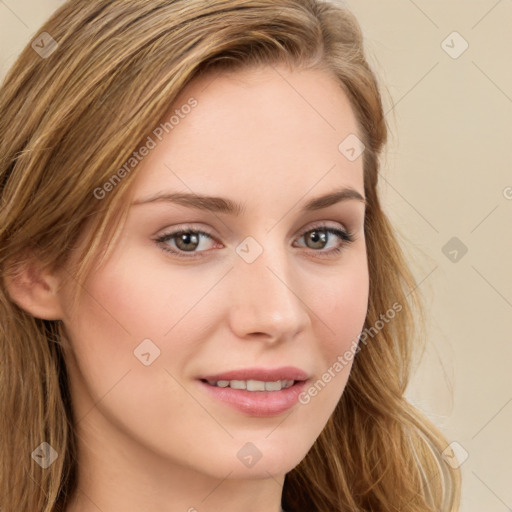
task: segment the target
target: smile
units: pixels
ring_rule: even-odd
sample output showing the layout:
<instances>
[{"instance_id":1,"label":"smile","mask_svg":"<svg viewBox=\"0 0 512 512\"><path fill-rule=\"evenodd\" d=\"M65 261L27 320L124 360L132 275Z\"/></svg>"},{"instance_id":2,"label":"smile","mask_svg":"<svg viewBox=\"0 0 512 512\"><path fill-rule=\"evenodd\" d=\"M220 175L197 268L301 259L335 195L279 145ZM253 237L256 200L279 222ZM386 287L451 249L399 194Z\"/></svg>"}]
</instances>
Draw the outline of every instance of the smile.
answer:
<instances>
[{"instance_id":1,"label":"smile","mask_svg":"<svg viewBox=\"0 0 512 512\"><path fill-rule=\"evenodd\" d=\"M209 385L224 388L229 387L232 389L245 390L253 392L258 391L280 391L289 388L294 385L295 381L291 380L263 381L250 379L252 380L220 380L216 381L212 380L206 381Z\"/></svg>"}]
</instances>

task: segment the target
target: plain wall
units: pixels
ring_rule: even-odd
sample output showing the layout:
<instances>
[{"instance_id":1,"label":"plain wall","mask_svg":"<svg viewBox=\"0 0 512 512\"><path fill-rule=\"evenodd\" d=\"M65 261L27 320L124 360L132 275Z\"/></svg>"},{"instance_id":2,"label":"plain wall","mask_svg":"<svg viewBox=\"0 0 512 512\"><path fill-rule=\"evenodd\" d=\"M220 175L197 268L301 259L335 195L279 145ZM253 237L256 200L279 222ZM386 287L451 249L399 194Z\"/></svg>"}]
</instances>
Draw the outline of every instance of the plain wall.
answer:
<instances>
[{"instance_id":1,"label":"plain wall","mask_svg":"<svg viewBox=\"0 0 512 512\"><path fill-rule=\"evenodd\" d=\"M349 0L345 2L358 17L367 40L367 49L392 99L386 109L393 134L384 160L382 189L387 211L401 233L429 312L429 333L426 353L411 382L408 395L444 432L450 442L458 442L469 455L461 466L463 481L462 512L504 512L512 510L512 376L510 368L512 350L512 2L496 1ZM456 32L470 45L458 58L452 58L443 47L456 56L466 45Z\"/></svg>"},{"instance_id":2,"label":"plain wall","mask_svg":"<svg viewBox=\"0 0 512 512\"><path fill-rule=\"evenodd\" d=\"M457 442L469 455L461 466L463 477L462 512L503 512L512 509L512 381L510 367L512 352L512 0L428 0L352 0L344 3L356 14L365 35L368 56L383 84L384 101L391 134L381 173L381 190L385 209L402 236L401 240L427 305L429 325L427 349L408 390L408 398L423 410L442 430L450 442ZM45 19L63 2L55 0L0 0L0 74L1 78L24 46L34 38ZM466 41L469 46L459 57Z\"/></svg>"}]
</instances>

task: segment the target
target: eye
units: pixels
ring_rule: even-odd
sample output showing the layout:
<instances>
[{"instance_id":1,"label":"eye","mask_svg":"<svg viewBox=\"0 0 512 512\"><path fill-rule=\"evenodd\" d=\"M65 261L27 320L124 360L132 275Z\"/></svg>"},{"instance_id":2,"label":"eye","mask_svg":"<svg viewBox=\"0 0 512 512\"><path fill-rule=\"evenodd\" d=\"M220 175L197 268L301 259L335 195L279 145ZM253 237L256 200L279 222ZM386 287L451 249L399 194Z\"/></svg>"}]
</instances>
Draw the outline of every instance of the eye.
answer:
<instances>
[{"instance_id":1,"label":"eye","mask_svg":"<svg viewBox=\"0 0 512 512\"><path fill-rule=\"evenodd\" d=\"M316 250L313 252L319 252L328 256L335 255L339 253L349 244L355 241L355 236L351 233L338 228L335 228L324 224L320 224L311 228L303 234L301 238L305 238L307 247L314 249ZM336 242L336 237L338 240L338 244L333 248L329 250L324 250L330 239L335 239L332 241ZM316 249L322 249L320 251Z\"/></svg>"},{"instance_id":2,"label":"eye","mask_svg":"<svg viewBox=\"0 0 512 512\"><path fill-rule=\"evenodd\" d=\"M206 240L215 241L214 237L209 233L187 227L184 227L178 230L166 233L155 239L155 243L165 252L169 253L178 257L191 258L198 256L198 253L206 252L201 241ZM322 257L326 257L337 254L346 246L355 240L354 235L349 232L323 224L308 229L299 239L305 238L307 246ZM328 250L324 250L332 238L334 242L338 241L337 246ZM201 247L204 250L197 250Z\"/></svg>"},{"instance_id":3,"label":"eye","mask_svg":"<svg viewBox=\"0 0 512 512\"><path fill-rule=\"evenodd\" d=\"M184 228L179 230L164 234L155 240L159 246L165 251L180 257L185 257L185 258L193 256L193 252L205 252L203 251L196 251L201 244L202 238L213 240L213 236L206 232L198 230ZM170 241L174 241L174 248L167 243ZM186 256L186 252L192 253L191 256Z\"/></svg>"}]
</instances>

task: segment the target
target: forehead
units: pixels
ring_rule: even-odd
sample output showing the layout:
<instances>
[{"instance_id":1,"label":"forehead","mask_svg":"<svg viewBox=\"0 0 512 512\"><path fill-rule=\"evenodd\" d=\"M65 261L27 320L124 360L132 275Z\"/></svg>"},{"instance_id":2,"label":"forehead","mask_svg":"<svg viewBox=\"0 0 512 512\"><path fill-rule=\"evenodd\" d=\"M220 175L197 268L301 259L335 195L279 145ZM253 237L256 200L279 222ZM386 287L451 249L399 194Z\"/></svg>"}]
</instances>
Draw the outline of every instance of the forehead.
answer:
<instances>
[{"instance_id":1,"label":"forehead","mask_svg":"<svg viewBox=\"0 0 512 512\"><path fill-rule=\"evenodd\" d=\"M340 143L352 134L362 138L350 102L339 84L331 74L322 70L291 70L283 66L266 66L234 72L210 73L192 80L181 92L170 109L162 118L164 123L174 114L173 128L162 134L162 141L153 135L156 146L139 166L137 179L134 183L136 197L147 196L163 190L203 193L221 196L239 196L264 195L272 202L285 194L291 198L304 196L311 189L314 196L340 185L350 186L363 193L363 178L362 157L350 162L339 149ZM193 100L198 103L193 109L182 108Z\"/></svg>"}]
</instances>

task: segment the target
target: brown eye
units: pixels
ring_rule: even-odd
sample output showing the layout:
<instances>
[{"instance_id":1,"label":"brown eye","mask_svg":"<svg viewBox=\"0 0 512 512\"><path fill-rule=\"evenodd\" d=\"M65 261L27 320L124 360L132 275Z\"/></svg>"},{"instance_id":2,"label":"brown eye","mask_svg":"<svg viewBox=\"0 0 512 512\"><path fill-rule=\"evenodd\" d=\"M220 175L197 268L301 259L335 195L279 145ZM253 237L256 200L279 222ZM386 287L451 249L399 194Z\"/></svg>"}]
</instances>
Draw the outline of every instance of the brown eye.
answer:
<instances>
[{"instance_id":1,"label":"brown eye","mask_svg":"<svg viewBox=\"0 0 512 512\"><path fill-rule=\"evenodd\" d=\"M158 246L164 251L180 257L192 257L206 251L204 249L198 250L199 246L202 245L202 239L211 240L213 241L213 237L208 233L202 231L190 229L183 229L164 234L155 240ZM184 254L189 252L189 255Z\"/></svg>"},{"instance_id":2,"label":"brown eye","mask_svg":"<svg viewBox=\"0 0 512 512\"><path fill-rule=\"evenodd\" d=\"M200 241L200 237L196 233L190 232L183 232L182 234L176 235L174 237L176 241L176 245L180 250L187 251L194 251L198 246Z\"/></svg>"},{"instance_id":3,"label":"brown eye","mask_svg":"<svg viewBox=\"0 0 512 512\"><path fill-rule=\"evenodd\" d=\"M327 230L322 230L316 229L311 231L310 231L305 235L305 239L311 241L311 245L307 246L313 249L323 249L325 246L328 240Z\"/></svg>"},{"instance_id":4,"label":"brown eye","mask_svg":"<svg viewBox=\"0 0 512 512\"><path fill-rule=\"evenodd\" d=\"M202 257L204 252L209 252L202 247L200 251L199 248L202 244L202 239L215 241L214 237L210 234L206 232L190 228L182 229L164 234L155 240L158 246L164 251L176 256L185 258ZM300 237L305 239L305 246L322 257L326 257L337 254L347 245L356 239L352 234L336 228L325 225L320 225L308 230ZM337 246L325 249L331 240L335 242L337 237L338 242Z\"/></svg>"},{"instance_id":5,"label":"brown eye","mask_svg":"<svg viewBox=\"0 0 512 512\"><path fill-rule=\"evenodd\" d=\"M305 238L305 246L323 256L336 255L346 246L355 240L354 234L326 225L320 225L306 231L301 238ZM339 240L336 246L324 250L331 240L331 238Z\"/></svg>"}]
</instances>

